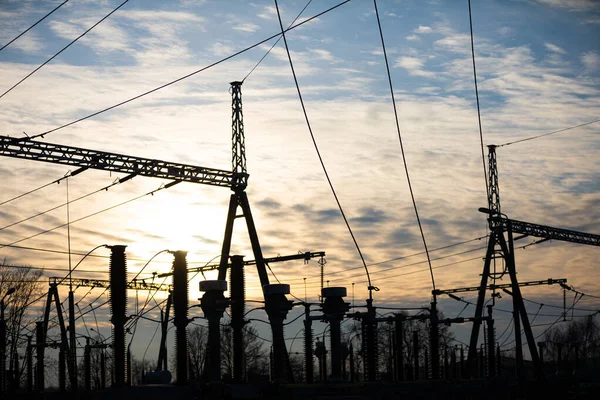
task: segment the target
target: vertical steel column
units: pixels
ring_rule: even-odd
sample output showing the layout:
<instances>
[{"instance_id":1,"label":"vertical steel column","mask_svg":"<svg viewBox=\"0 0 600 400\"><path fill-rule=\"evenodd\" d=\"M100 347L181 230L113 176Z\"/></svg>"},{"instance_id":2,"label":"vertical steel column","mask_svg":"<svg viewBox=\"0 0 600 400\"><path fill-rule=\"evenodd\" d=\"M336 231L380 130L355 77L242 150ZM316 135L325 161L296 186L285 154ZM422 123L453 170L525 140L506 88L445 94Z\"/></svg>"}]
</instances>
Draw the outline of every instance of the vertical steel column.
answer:
<instances>
[{"instance_id":1,"label":"vertical steel column","mask_svg":"<svg viewBox=\"0 0 600 400\"><path fill-rule=\"evenodd\" d=\"M86 340L86 345L84 349L84 378L85 390L91 391L91 356L90 339L89 336Z\"/></svg>"},{"instance_id":2,"label":"vertical steel column","mask_svg":"<svg viewBox=\"0 0 600 400\"><path fill-rule=\"evenodd\" d=\"M492 317L492 312L493 306L488 304L487 331L488 339L487 337L488 352L488 378L493 379L496 375L495 367L496 363L495 358L495 342L494 321Z\"/></svg>"},{"instance_id":3,"label":"vertical steel column","mask_svg":"<svg viewBox=\"0 0 600 400\"><path fill-rule=\"evenodd\" d=\"M214 280L210 281L202 281L199 286L200 290L204 292L200 304L205 316L208 320L208 335L205 365L204 377L210 382L217 382L221 380L221 353L220 348L221 344L220 325L220 321L223 316L225 309L229 306L229 301L224 297L223 292L227 290L227 281L223 280Z\"/></svg>"},{"instance_id":4,"label":"vertical steel column","mask_svg":"<svg viewBox=\"0 0 600 400\"><path fill-rule=\"evenodd\" d=\"M304 362L305 372L305 382L309 384L314 383L314 374L313 351L313 335L312 320L310 317L310 304L304 303L305 310L304 329L304 354L305 358Z\"/></svg>"},{"instance_id":5,"label":"vertical steel column","mask_svg":"<svg viewBox=\"0 0 600 400\"><path fill-rule=\"evenodd\" d=\"M177 251L173 253L174 257L173 266L173 294L174 318L174 324L176 328L176 359L177 385L184 385L188 383L188 353L187 326L189 322L188 315L188 292L186 251Z\"/></svg>"},{"instance_id":6,"label":"vertical steel column","mask_svg":"<svg viewBox=\"0 0 600 400\"><path fill-rule=\"evenodd\" d=\"M168 325L171 305L172 303L172 292L169 292L167 299L167 303L165 307L165 312L161 311L161 339L159 349L159 355L156 370L158 371L162 370L166 371L168 370L167 359L167 348L166 344L168 331Z\"/></svg>"},{"instance_id":7,"label":"vertical steel column","mask_svg":"<svg viewBox=\"0 0 600 400\"><path fill-rule=\"evenodd\" d=\"M72 391L78 391L77 357L76 334L75 316L74 307L74 294L71 289L68 294L68 302L69 306L68 313L69 324L68 328L69 334L69 346L67 356L70 383Z\"/></svg>"},{"instance_id":8,"label":"vertical steel column","mask_svg":"<svg viewBox=\"0 0 600 400\"><path fill-rule=\"evenodd\" d=\"M33 337L29 336L27 338L28 342L26 351L27 363L27 389L25 389L29 392L33 392L33 351L32 338Z\"/></svg>"},{"instance_id":9,"label":"vertical steel column","mask_svg":"<svg viewBox=\"0 0 600 400\"><path fill-rule=\"evenodd\" d=\"M17 351L15 349L13 356L14 363L13 370L13 385L12 390L17 392L20 388L20 381L19 360Z\"/></svg>"},{"instance_id":10,"label":"vertical steel column","mask_svg":"<svg viewBox=\"0 0 600 400\"><path fill-rule=\"evenodd\" d=\"M113 364L114 386L119 387L125 386L126 379L125 372L125 333L124 326L126 321L127 299L127 268L125 252L126 246L120 245L109 246L111 250L110 263L110 292L111 322L113 326Z\"/></svg>"},{"instance_id":11,"label":"vertical steel column","mask_svg":"<svg viewBox=\"0 0 600 400\"><path fill-rule=\"evenodd\" d=\"M405 317L400 314L395 314L395 341L396 345L395 352L396 374L395 379L397 381L404 381L404 343L403 339L404 335L403 330L403 324Z\"/></svg>"},{"instance_id":12,"label":"vertical steel column","mask_svg":"<svg viewBox=\"0 0 600 400\"><path fill-rule=\"evenodd\" d=\"M354 383L356 379L355 374L354 352L352 343L350 343L349 350L349 358L350 378L350 382Z\"/></svg>"},{"instance_id":13,"label":"vertical steel column","mask_svg":"<svg viewBox=\"0 0 600 400\"><path fill-rule=\"evenodd\" d=\"M36 324L36 354L37 358L36 371L36 391L40 393L44 391L45 382L44 381L44 373L45 375L44 366L45 340L44 327L44 323L39 320Z\"/></svg>"},{"instance_id":14,"label":"vertical steel column","mask_svg":"<svg viewBox=\"0 0 600 400\"><path fill-rule=\"evenodd\" d=\"M430 338L431 366L431 379L435 380L439 379L440 370L439 359L439 328L438 323L437 302L435 298L431 304L430 315Z\"/></svg>"},{"instance_id":15,"label":"vertical steel column","mask_svg":"<svg viewBox=\"0 0 600 400\"><path fill-rule=\"evenodd\" d=\"M232 345L233 349L233 360L232 377L234 382L241 383L245 380L244 373L244 360L245 356L244 351L243 334L245 303L245 281L243 260L243 256L235 255L231 257L230 286L231 308Z\"/></svg>"},{"instance_id":16,"label":"vertical steel column","mask_svg":"<svg viewBox=\"0 0 600 400\"><path fill-rule=\"evenodd\" d=\"M4 297L0 302L0 393L4 393L6 390L6 341L7 339L6 330L7 332L4 311L5 306L4 301Z\"/></svg>"}]
</instances>

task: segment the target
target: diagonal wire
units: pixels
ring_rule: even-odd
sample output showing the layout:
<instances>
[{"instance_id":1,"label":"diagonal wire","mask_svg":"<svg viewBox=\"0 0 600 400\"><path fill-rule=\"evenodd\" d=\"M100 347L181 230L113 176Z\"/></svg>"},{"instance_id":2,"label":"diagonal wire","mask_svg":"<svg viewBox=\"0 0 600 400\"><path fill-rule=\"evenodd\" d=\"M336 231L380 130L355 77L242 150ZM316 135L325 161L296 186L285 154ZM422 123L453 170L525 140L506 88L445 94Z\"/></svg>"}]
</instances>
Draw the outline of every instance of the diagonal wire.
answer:
<instances>
[{"instance_id":1,"label":"diagonal wire","mask_svg":"<svg viewBox=\"0 0 600 400\"><path fill-rule=\"evenodd\" d=\"M65 0L64 2L60 4L32 25L13 39L1 47L0 50L1 51L8 46L18 39L45 19L69 1L70 0Z\"/></svg>"},{"instance_id":2,"label":"diagonal wire","mask_svg":"<svg viewBox=\"0 0 600 400\"><path fill-rule=\"evenodd\" d=\"M273 49L280 41L282 37L283 36L279 36L279 37L276 41L257 63L250 71L242 80L242 83L246 82L245 81L252 73L262 62L270 53ZM312 0L309 0L308 2L289 25L288 30L296 21L302 14L310 4L311 4Z\"/></svg>"},{"instance_id":3,"label":"diagonal wire","mask_svg":"<svg viewBox=\"0 0 600 400\"><path fill-rule=\"evenodd\" d=\"M27 75L14 85L10 88L0 95L0 98L4 97L7 94L31 76L36 72L55 58L68 48L78 40L89 32L94 28L101 23L119 9L130 0L126 0L123 2L100 20L93 25L88 29L64 47L50 58Z\"/></svg>"},{"instance_id":4,"label":"diagonal wire","mask_svg":"<svg viewBox=\"0 0 600 400\"><path fill-rule=\"evenodd\" d=\"M112 183L106 186L67 202L56 206L28 217L12 223L2 227L0 227L0 231L4 230L27 221L48 213L64 206L83 199L103 191L107 191L108 189L125 181L124 179L117 179Z\"/></svg>"},{"instance_id":5,"label":"diagonal wire","mask_svg":"<svg viewBox=\"0 0 600 400\"><path fill-rule=\"evenodd\" d=\"M110 210L137 200L149 195L152 195L157 192L161 190L166 189L182 181L174 181L166 185L159 187L159 188L128 200L98 211L70 222L72 224L80 221L97 215ZM41 235L47 233L54 231L57 229L67 226L66 223L43 231L38 233L15 241L11 243L7 244L0 245L0 249L4 247L10 246Z\"/></svg>"},{"instance_id":6,"label":"diagonal wire","mask_svg":"<svg viewBox=\"0 0 600 400\"><path fill-rule=\"evenodd\" d=\"M277 33L263 40L245 48L220 60L206 66L186 75L167 83L121 102L71 122L45 132L28 137L25 138L15 139L15 141L26 139L34 139L59 130L96 116L121 106L155 92L179 82L231 59L281 35L281 33ZM345 0L336 5L301 22L285 30L285 32L295 29L343 5L351 1L349 0Z\"/></svg>"},{"instance_id":7,"label":"diagonal wire","mask_svg":"<svg viewBox=\"0 0 600 400\"><path fill-rule=\"evenodd\" d=\"M483 165L484 179L486 187L486 193L489 199L489 189L488 185L486 167L484 147L483 138L481 118L480 107L477 78L475 57L474 46L474 40L472 19L471 2L472 1L468 0L469 19L470 27L470 32L471 48L473 69L474 83L475 92L476 98L478 121L480 141L482 160Z\"/></svg>"},{"instance_id":8,"label":"diagonal wire","mask_svg":"<svg viewBox=\"0 0 600 400\"><path fill-rule=\"evenodd\" d=\"M384 57L386 66L388 79L392 101L394 112L396 125L403 162L409 189L417 221L421 235L429 267L433 290L436 289L434 276L429 253L417 206L413 191L409 173L400 129L397 109L394 94L389 66L385 44L376 0L374 0L374 3L381 40Z\"/></svg>"},{"instance_id":9,"label":"diagonal wire","mask_svg":"<svg viewBox=\"0 0 600 400\"><path fill-rule=\"evenodd\" d=\"M372 299L372 290L377 290L379 289L372 286L368 268L362 253L341 205L330 178L324 163L314 136L307 113L294 69L285 34L277 1L275 0L276 9L283 38L295 83L304 115L316 152L325 175L333 195L353 241L359 255L361 259L367 276L369 295Z\"/></svg>"},{"instance_id":10,"label":"diagonal wire","mask_svg":"<svg viewBox=\"0 0 600 400\"><path fill-rule=\"evenodd\" d=\"M591 121L577 125L565 128L550 132L538 135L531 137L518 140L512 142L508 142L504 144L496 146L497 147L502 147L531 140L551 135L567 131L600 122L600 118L595 120Z\"/></svg>"}]
</instances>

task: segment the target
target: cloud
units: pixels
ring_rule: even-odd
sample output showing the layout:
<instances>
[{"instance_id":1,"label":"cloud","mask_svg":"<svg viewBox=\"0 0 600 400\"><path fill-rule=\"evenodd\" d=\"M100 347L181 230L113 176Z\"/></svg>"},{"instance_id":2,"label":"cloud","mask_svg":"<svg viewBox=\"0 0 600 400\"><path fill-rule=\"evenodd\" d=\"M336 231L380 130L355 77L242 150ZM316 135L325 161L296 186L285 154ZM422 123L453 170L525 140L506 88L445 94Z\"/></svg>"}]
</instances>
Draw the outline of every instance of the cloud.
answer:
<instances>
[{"instance_id":1,"label":"cloud","mask_svg":"<svg viewBox=\"0 0 600 400\"><path fill-rule=\"evenodd\" d=\"M427 26L422 26L420 25L419 27L413 30L413 32L421 34L428 34L433 32L433 30L431 27Z\"/></svg>"},{"instance_id":2,"label":"cloud","mask_svg":"<svg viewBox=\"0 0 600 400\"><path fill-rule=\"evenodd\" d=\"M566 51L560 47L555 45L551 43L546 43L544 44L546 48L547 49L552 52L562 54L566 54Z\"/></svg>"},{"instance_id":3,"label":"cloud","mask_svg":"<svg viewBox=\"0 0 600 400\"><path fill-rule=\"evenodd\" d=\"M416 41L420 40L420 37L416 35L408 35L410 36L406 36L405 39L409 41Z\"/></svg>"},{"instance_id":4,"label":"cloud","mask_svg":"<svg viewBox=\"0 0 600 400\"><path fill-rule=\"evenodd\" d=\"M419 58L415 57L400 57L395 61L394 67L399 67L404 69L408 71L410 75L416 76L429 77L433 77L435 73L423 70L425 64L423 60Z\"/></svg>"},{"instance_id":5,"label":"cloud","mask_svg":"<svg viewBox=\"0 0 600 400\"><path fill-rule=\"evenodd\" d=\"M565 8L571 11L581 11L592 10L597 9L598 5L597 1L593 0L536 0L538 3L547 5L558 8Z\"/></svg>"},{"instance_id":6,"label":"cloud","mask_svg":"<svg viewBox=\"0 0 600 400\"><path fill-rule=\"evenodd\" d=\"M332 54L332 53L326 50L322 49L309 49L310 52L316 55L317 59L328 61L335 61L335 57Z\"/></svg>"},{"instance_id":7,"label":"cloud","mask_svg":"<svg viewBox=\"0 0 600 400\"><path fill-rule=\"evenodd\" d=\"M593 51L592 51L584 53L581 57L581 60L587 72L593 72L598 70L600 66L600 56L597 52Z\"/></svg>"},{"instance_id":8,"label":"cloud","mask_svg":"<svg viewBox=\"0 0 600 400\"><path fill-rule=\"evenodd\" d=\"M277 18L277 11L275 6L266 6L257 16L260 18L268 20L272 20Z\"/></svg>"},{"instance_id":9,"label":"cloud","mask_svg":"<svg viewBox=\"0 0 600 400\"><path fill-rule=\"evenodd\" d=\"M235 30L246 32L254 32L258 31L260 27L258 25L250 23L244 23L240 24L235 24L233 28Z\"/></svg>"}]
</instances>

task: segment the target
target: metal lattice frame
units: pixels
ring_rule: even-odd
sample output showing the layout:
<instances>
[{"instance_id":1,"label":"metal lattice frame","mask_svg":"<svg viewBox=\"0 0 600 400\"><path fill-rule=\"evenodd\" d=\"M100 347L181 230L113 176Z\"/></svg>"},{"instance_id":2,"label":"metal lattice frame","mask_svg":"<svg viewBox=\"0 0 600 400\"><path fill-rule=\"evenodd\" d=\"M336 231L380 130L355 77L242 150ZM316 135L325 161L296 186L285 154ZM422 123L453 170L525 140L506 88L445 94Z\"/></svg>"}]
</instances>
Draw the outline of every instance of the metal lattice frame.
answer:
<instances>
[{"instance_id":1,"label":"metal lattice frame","mask_svg":"<svg viewBox=\"0 0 600 400\"><path fill-rule=\"evenodd\" d=\"M0 136L0 155L10 157L81 167L160 178L225 187L233 187L233 173L228 171L137 157L50 143Z\"/></svg>"}]
</instances>

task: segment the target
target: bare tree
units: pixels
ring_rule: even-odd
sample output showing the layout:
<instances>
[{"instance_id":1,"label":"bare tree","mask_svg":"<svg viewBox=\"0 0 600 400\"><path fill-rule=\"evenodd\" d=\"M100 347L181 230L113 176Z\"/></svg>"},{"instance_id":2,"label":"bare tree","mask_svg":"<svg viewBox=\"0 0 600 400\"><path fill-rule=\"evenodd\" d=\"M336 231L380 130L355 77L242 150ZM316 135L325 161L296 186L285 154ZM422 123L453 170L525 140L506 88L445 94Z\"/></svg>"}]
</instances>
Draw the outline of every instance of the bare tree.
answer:
<instances>
[{"instance_id":1,"label":"bare tree","mask_svg":"<svg viewBox=\"0 0 600 400\"><path fill-rule=\"evenodd\" d=\"M42 270L35 270L30 267L13 266L4 259L0 263L0 297L4 297L10 288L15 288L14 292L5 298L5 319L7 326L7 365L9 370L15 370L14 365L18 365L15 378L20 380L24 371L25 351L27 347L27 337L33 335L35 322L40 316L28 311L32 301L41 296L43 292L42 283L39 279L42 274ZM22 362L18 362L19 358Z\"/></svg>"},{"instance_id":2,"label":"bare tree","mask_svg":"<svg viewBox=\"0 0 600 400\"><path fill-rule=\"evenodd\" d=\"M190 375L196 379L200 379L202 377L206 356L208 333L208 328L203 326L195 326L188 330L188 351L190 363Z\"/></svg>"}]
</instances>

